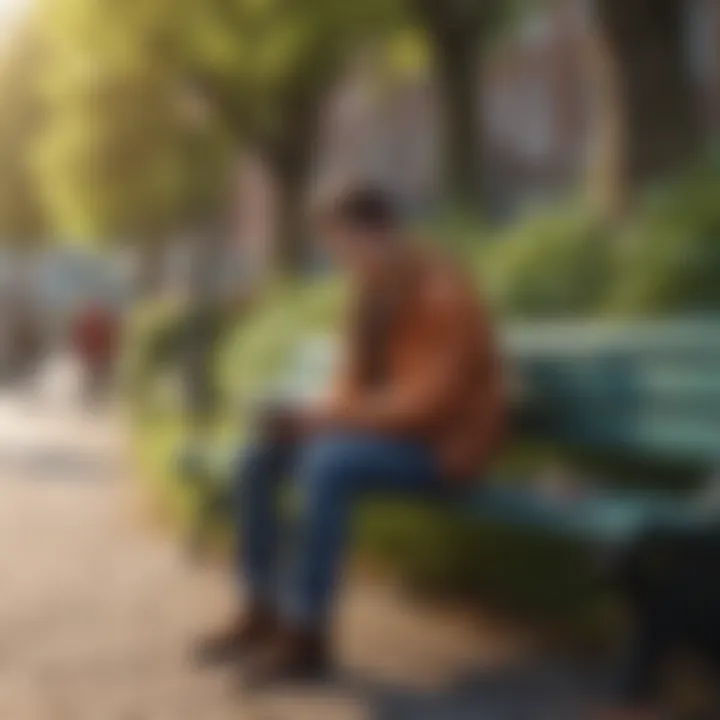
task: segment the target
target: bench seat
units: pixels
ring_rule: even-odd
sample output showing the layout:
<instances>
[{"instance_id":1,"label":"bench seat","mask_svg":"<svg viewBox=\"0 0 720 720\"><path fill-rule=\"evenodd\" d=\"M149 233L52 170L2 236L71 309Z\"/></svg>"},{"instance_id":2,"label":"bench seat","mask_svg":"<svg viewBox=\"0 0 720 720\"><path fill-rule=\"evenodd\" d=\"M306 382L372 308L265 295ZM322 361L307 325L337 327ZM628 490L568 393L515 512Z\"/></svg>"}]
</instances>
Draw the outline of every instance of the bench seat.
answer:
<instances>
[{"instance_id":1,"label":"bench seat","mask_svg":"<svg viewBox=\"0 0 720 720\"><path fill-rule=\"evenodd\" d=\"M480 519L522 528L534 529L566 536L602 545L621 545L630 543L650 532L661 530L694 532L720 522L720 508L692 498L679 499L668 493L610 491L601 489L589 491L581 496L562 498L531 487L496 483L481 487L472 492L470 504L464 501L459 505Z\"/></svg>"},{"instance_id":2,"label":"bench seat","mask_svg":"<svg viewBox=\"0 0 720 720\"><path fill-rule=\"evenodd\" d=\"M483 521L557 534L599 545L620 545L629 543L650 531L665 530L692 532L720 522L720 502L705 500L705 495L679 498L675 493L655 491L627 491L618 489L590 488L571 489L564 496L527 482L493 480L489 482L480 481L477 486L447 501L459 511ZM230 468L238 447L229 447L208 451L201 447L187 449L176 459L181 475L189 482L202 484L211 497L208 505L221 511L230 492Z\"/></svg>"}]
</instances>

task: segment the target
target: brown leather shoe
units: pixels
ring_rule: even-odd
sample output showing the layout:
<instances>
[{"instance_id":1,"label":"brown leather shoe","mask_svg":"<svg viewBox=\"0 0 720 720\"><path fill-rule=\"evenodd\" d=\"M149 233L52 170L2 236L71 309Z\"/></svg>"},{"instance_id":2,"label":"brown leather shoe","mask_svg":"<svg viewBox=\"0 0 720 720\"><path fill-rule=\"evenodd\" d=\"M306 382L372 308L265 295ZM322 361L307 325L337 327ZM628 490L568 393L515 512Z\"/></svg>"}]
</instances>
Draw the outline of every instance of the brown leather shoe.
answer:
<instances>
[{"instance_id":1,"label":"brown leather shoe","mask_svg":"<svg viewBox=\"0 0 720 720\"><path fill-rule=\"evenodd\" d=\"M243 675L244 686L255 687L275 683L292 681L311 682L326 678L331 665L329 647L326 633L322 631L280 628L272 642L251 659Z\"/></svg>"},{"instance_id":2,"label":"brown leather shoe","mask_svg":"<svg viewBox=\"0 0 720 720\"><path fill-rule=\"evenodd\" d=\"M251 606L248 610L241 614L225 629L200 641L195 649L194 656L196 662L202 666L211 666L240 660L263 643L273 639L277 629L277 619L274 612L265 607L259 606Z\"/></svg>"}]
</instances>

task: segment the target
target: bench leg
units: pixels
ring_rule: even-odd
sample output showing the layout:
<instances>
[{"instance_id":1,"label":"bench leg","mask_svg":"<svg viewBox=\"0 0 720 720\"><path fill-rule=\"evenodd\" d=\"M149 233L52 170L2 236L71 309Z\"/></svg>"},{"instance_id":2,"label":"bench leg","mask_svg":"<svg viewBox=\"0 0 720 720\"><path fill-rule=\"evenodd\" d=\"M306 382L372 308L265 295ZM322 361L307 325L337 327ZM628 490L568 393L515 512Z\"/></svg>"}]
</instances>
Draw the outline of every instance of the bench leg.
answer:
<instances>
[{"instance_id":1,"label":"bench leg","mask_svg":"<svg viewBox=\"0 0 720 720\"><path fill-rule=\"evenodd\" d=\"M705 665L715 674L720 670L720 584L716 567L720 553L720 533L707 531L686 533L654 531L627 549L616 568L615 579L630 611L632 628L627 660L620 689L625 699L631 702L654 700L663 694L666 671L674 672L669 665L682 653Z\"/></svg>"},{"instance_id":2,"label":"bench leg","mask_svg":"<svg viewBox=\"0 0 720 720\"><path fill-rule=\"evenodd\" d=\"M656 609L648 605L637 607L632 611L630 638L619 682L618 693L623 703L642 706L652 702L658 697L660 676L664 662L671 650L672 643L669 629L660 618L655 616Z\"/></svg>"}]
</instances>

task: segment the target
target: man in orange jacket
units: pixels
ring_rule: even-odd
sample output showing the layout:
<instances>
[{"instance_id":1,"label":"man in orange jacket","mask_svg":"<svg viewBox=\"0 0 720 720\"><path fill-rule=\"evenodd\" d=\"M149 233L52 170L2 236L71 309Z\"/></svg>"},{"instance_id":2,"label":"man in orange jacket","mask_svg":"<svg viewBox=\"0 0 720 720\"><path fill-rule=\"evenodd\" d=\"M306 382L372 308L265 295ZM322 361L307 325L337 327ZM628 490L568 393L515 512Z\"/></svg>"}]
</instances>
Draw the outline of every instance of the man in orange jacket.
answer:
<instances>
[{"instance_id":1,"label":"man in orange jacket","mask_svg":"<svg viewBox=\"0 0 720 720\"><path fill-rule=\"evenodd\" d=\"M264 418L260 442L246 452L237 467L238 570L249 595L248 606L226 631L202 644L199 657L205 661L220 661L252 653L249 675L255 681L322 674L329 661L328 629L351 510L360 495L375 492L440 495L469 484L487 465L498 445L504 425L499 362L489 322L471 280L450 263L429 250L417 247L402 229L391 200L375 188L357 188L334 199L319 210L318 224L330 255L350 278L354 299L346 333L345 356L328 401L309 407L275 412ZM278 584L278 520L275 500L278 483L292 476L304 492L297 539L293 544L288 581Z\"/></svg>"}]
</instances>

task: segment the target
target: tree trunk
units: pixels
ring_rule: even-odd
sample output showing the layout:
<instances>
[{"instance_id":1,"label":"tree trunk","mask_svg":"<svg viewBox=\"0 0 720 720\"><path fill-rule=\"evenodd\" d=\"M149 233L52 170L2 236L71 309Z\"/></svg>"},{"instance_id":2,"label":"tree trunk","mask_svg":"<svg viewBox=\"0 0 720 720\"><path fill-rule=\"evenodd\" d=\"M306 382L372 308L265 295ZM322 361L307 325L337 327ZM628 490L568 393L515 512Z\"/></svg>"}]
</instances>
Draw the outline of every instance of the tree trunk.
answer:
<instances>
[{"instance_id":1,"label":"tree trunk","mask_svg":"<svg viewBox=\"0 0 720 720\"><path fill-rule=\"evenodd\" d=\"M683 44L683 0L598 0L597 67L601 102L598 116L599 122L594 184L599 200L609 212L616 215L626 210L640 188L648 182L678 170L693 155L698 145L700 126Z\"/></svg>"},{"instance_id":2,"label":"tree trunk","mask_svg":"<svg viewBox=\"0 0 720 720\"><path fill-rule=\"evenodd\" d=\"M307 173L298 168L288 168L279 166L274 169L275 195L275 214L272 244L272 271L276 276L285 278L296 276L302 272L309 258L309 249L307 245L308 230L306 224L306 201Z\"/></svg>"},{"instance_id":3,"label":"tree trunk","mask_svg":"<svg viewBox=\"0 0 720 720\"><path fill-rule=\"evenodd\" d=\"M434 41L442 111L442 147L446 193L451 204L471 213L480 212L482 203L482 125L480 115L480 57L477 36L473 34L441 37L436 33Z\"/></svg>"},{"instance_id":4,"label":"tree trunk","mask_svg":"<svg viewBox=\"0 0 720 720\"><path fill-rule=\"evenodd\" d=\"M222 311L222 304L217 292L218 277L225 248L224 243L226 239L224 230L216 220L200 223L193 234L191 273L189 279L189 297L184 332L183 369L187 415L191 431L198 436L208 429L217 411L219 398L215 374L215 360L220 331L220 315Z\"/></svg>"},{"instance_id":5,"label":"tree trunk","mask_svg":"<svg viewBox=\"0 0 720 720\"><path fill-rule=\"evenodd\" d=\"M292 123L287 126L281 136L266 149L265 157L273 176L275 217L272 247L272 272L280 278L295 277L305 269L310 258L306 206L308 188L312 174L313 162L319 131L319 115L323 93L320 89L303 95L301 101L295 105L290 104L286 111L286 117L292 117Z\"/></svg>"}]
</instances>

